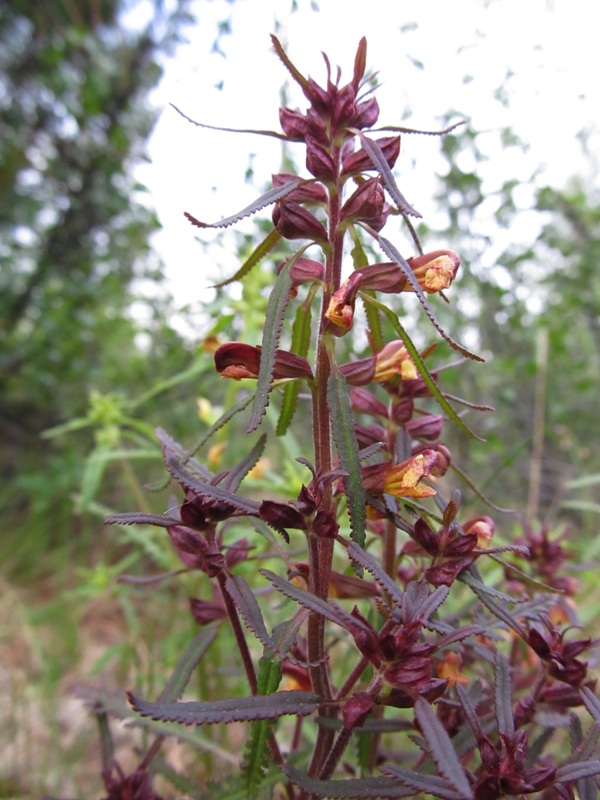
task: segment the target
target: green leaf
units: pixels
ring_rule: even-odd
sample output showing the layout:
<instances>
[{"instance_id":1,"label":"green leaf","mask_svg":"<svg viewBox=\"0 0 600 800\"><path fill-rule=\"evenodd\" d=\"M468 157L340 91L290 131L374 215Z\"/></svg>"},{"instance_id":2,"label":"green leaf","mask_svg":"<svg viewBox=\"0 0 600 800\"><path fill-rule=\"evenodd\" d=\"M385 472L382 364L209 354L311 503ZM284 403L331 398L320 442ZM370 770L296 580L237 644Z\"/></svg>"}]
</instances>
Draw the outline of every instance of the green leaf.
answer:
<instances>
[{"instance_id":1,"label":"green leaf","mask_svg":"<svg viewBox=\"0 0 600 800\"><path fill-rule=\"evenodd\" d=\"M267 439L266 434L263 434L256 443L249 453L234 466L222 482L221 486L229 491L236 491L244 477L254 468L264 451Z\"/></svg>"},{"instance_id":2,"label":"green leaf","mask_svg":"<svg viewBox=\"0 0 600 800\"><path fill-rule=\"evenodd\" d=\"M170 679L158 698L158 702L172 702L178 700L182 695L194 670L217 635L218 626L211 625L204 628L191 642L178 662Z\"/></svg>"},{"instance_id":3,"label":"green leaf","mask_svg":"<svg viewBox=\"0 0 600 800\"><path fill-rule=\"evenodd\" d=\"M303 357L307 356L310 344L311 330L311 304L318 287L312 287L306 299L298 308L294 322L292 332L291 352ZM276 428L277 435L282 436L286 433L295 413L300 386L300 381L296 380L287 383L284 389L280 412Z\"/></svg>"},{"instance_id":4,"label":"green leaf","mask_svg":"<svg viewBox=\"0 0 600 800\"><path fill-rule=\"evenodd\" d=\"M247 434L253 432L259 425L269 403L269 397L272 387L273 373L285 311L289 302L291 285L290 271L295 262L309 245L305 245L290 258L281 270L272 289L267 309L261 352L260 364L257 387L250 419L246 429Z\"/></svg>"},{"instance_id":5,"label":"green leaf","mask_svg":"<svg viewBox=\"0 0 600 800\"><path fill-rule=\"evenodd\" d=\"M248 721L276 718L287 715L306 716L316 711L319 705L319 698L310 692L298 691L283 691L265 695L230 698L217 701L161 703L148 702L128 692L129 701L134 710L144 717L149 717L157 721L165 721L178 722L185 725L196 725L213 724L221 722Z\"/></svg>"},{"instance_id":6,"label":"green leaf","mask_svg":"<svg viewBox=\"0 0 600 800\"><path fill-rule=\"evenodd\" d=\"M377 300L361 291L360 294L366 305L371 305L385 314L390 321L396 332L402 340L409 354L413 360L421 376L434 397L442 409L459 428L470 437L481 441L485 441L475 434L458 415L443 395L434 379L429 372L419 352L398 319L396 314Z\"/></svg>"},{"instance_id":7,"label":"green leaf","mask_svg":"<svg viewBox=\"0 0 600 800\"><path fill-rule=\"evenodd\" d=\"M245 277L276 245L282 238L277 229L273 228L264 240L255 248L251 254L233 276L213 286L212 288L221 288Z\"/></svg>"},{"instance_id":8,"label":"green leaf","mask_svg":"<svg viewBox=\"0 0 600 800\"><path fill-rule=\"evenodd\" d=\"M347 382L335 363L332 362L330 375L328 381L328 400L331 418L333 435L340 462L340 466L347 474L344 480L350 524L352 535L352 539L363 548L366 537L366 497L363 485L358 446L356 438L354 423L349 397Z\"/></svg>"},{"instance_id":9,"label":"green leaf","mask_svg":"<svg viewBox=\"0 0 600 800\"><path fill-rule=\"evenodd\" d=\"M268 739L272 735L273 719L262 719L253 721L250 727L250 734L245 752L243 770L248 797L252 800L256 798L268 766ZM269 695L277 691L281 680L281 669L280 662L275 659L275 653L265 653L259 662L258 681L258 695Z\"/></svg>"},{"instance_id":10,"label":"green leaf","mask_svg":"<svg viewBox=\"0 0 600 800\"><path fill-rule=\"evenodd\" d=\"M254 391L247 396L244 397L226 411L196 442L186 453L186 459L182 462L185 464L187 460L197 453L200 448L217 432L233 418L237 414L244 410L254 399Z\"/></svg>"},{"instance_id":11,"label":"green leaf","mask_svg":"<svg viewBox=\"0 0 600 800\"><path fill-rule=\"evenodd\" d=\"M510 675L510 668L506 658L499 650L496 652L495 665L495 709L499 733L512 738L514 734L514 721L512 707L512 689Z\"/></svg>"}]
</instances>

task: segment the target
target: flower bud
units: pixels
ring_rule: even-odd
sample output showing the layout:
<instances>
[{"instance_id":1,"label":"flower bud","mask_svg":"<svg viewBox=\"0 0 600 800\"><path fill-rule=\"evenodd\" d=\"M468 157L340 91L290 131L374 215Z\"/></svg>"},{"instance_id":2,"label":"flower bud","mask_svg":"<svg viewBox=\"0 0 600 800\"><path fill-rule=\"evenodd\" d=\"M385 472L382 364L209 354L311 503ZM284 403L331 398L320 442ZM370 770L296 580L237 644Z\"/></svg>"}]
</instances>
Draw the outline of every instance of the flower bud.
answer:
<instances>
[{"instance_id":1,"label":"flower bud","mask_svg":"<svg viewBox=\"0 0 600 800\"><path fill-rule=\"evenodd\" d=\"M355 117L353 123L353 127L360 129L369 128L376 123L379 116L379 106L376 97L372 97L367 100L357 105Z\"/></svg>"},{"instance_id":2,"label":"flower bud","mask_svg":"<svg viewBox=\"0 0 600 800\"><path fill-rule=\"evenodd\" d=\"M273 224L285 239L301 239L306 238L323 243L327 241L327 233L323 225L308 211L299 204L286 199L285 201L280 201L275 205L273 213Z\"/></svg>"},{"instance_id":3,"label":"flower bud","mask_svg":"<svg viewBox=\"0 0 600 800\"><path fill-rule=\"evenodd\" d=\"M317 178L325 182L330 182L334 180L336 176L336 165L327 149L312 137L307 136L306 141L306 166L309 172Z\"/></svg>"},{"instance_id":4,"label":"flower bud","mask_svg":"<svg viewBox=\"0 0 600 800\"><path fill-rule=\"evenodd\" d=\"M353 410L371 415L387 418L387 410L386 405L373 394L365 389L357 387L353 387L350 392L350 399Z\"/></svg>"},{"instance_id":5,"label":"flower bud","mask_svg":"<svg viewBox=\"0 0 600 800\"><path fill-rule=\"evenodd\" d=\"M326 204L328 200L328 195L323 185L313 180L308 180L288 194L285 199L301 203ZM278 173L272 175L272 182L274 189L298 180L298 176L291 173Z\"/></svg>"},{"instance_id":6,"label":"flower bud","mask_svg":"<svg viewBox=\"0 0 600 800\"><path fill-rule=\"evenodd\" d=\"M361 148L345 158L343 162L343 175L354 175L369 170L375 169L371 159L364 149ZM376 140L383 153L389 167L393 167L400 153L400 136L386 137Z\"/></svg>"},{"instance_id":7,"label":"flower bud","mask_svg":"<svg viewBox=\"0 0 600 800\"><path fill-rule=\"evenodd\" d=\"M379 291L386 293L395 293L403 291L408 283L408 279L400 267L395 262L383 262L383 263L360 267L357 271L362 273L364 277L362 288L369 290Z\"/></svg>"},{"instance_id":8,"label":"flower bud","mask_svg":"<svg viewBox=\"0 0 600 800\"><path fill-rule=\"evenodd\" d=\"M431 414L418 417L407 422L406 427L407 432L414 438L433 440L439 438L442 430L444 418L442 414Z\"/></svg>"},{"instance_id":9,"label":"flower bud","mask_svg":"<svg viewBox=\"0 0 600 800\"><path fill-rule=\"evenodd\" d=\"M488 547L494 533L495 527L495 522L489 517L485 516L481 516L472 519L463 524L463 529L466 534L477 534L477 543L479 547Z\"/></svg>"},{"instance_id":10,"label":"flower bud","mask_svg":"<svg viewBox=\"0 0 600 800\"><path fill-rule=\"evenodd\" d=\"M355 104L356 92L352 84L348 84L339 91L333 105L332 124L333 131L336 132L350 124L354 124L356 113L356 106Z\"/></svg>"},{"instance_id":11,"label":"flower bud","mask_svg":"<svg viewBox=\"0 0 600 800\"><path fill-rule=\"evenodd\" d=\"M305 115L298 110L293 110L289 108L283 107L279 109L279 117L281 126L288 140L293 141L304 141L306 133L307 124Z\"/></svg>"},{"instance_id":12,"label":"flower bud","mask_svg":"<svg viewBox=\"0 0 600 800\"><path fill-rule=\"evenodd\" d=\"M195 621L202 626L223 619L227 617L227 612L223 603L219 601L209 601L193 598L189 598L189 604L191 613Z\"/></svg>"},{"instance_id":13,"label":"flower bud","mask_svg":"<svg viewBox=\"0 0 600 800\"><path fill-rule=\"evenodd\" d=\"M346 222L358 220L368 222L379 219L383 212L385 201L383 188L380 182L379 178L370 178L360 184L343 206L341 210L341 219Z\"/></svg>"}]
</instances>

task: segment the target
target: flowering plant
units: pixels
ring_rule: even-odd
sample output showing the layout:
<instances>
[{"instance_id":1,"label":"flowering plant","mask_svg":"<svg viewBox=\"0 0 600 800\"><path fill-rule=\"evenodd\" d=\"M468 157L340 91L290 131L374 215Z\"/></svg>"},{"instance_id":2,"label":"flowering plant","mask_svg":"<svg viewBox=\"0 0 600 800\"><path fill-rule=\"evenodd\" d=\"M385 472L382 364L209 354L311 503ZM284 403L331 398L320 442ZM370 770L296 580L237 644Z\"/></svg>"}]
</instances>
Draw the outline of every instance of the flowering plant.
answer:
<instances>
[{"instance_id":1,"label":"flowering plant","mask_svg":"<svg viewBox=\"0 0 600 800\"><path fill-rule=\"evenodd\" d=\"M600 705L585 655L595 643L573 635L573 583L557 573L567 555L561 544L528 528L519 542L494 545L495 521L490 517L463 518L459 491L446 495L452 455L441 439L446 421L475 437L454 406L478 407L443 392L439 368L429 370L425 363L435 344L419 352L387 297L413 292L440 338L465 358L482 360L450 337L438 321L428 296L444 295L457 275L461 259L450 249L424 253L412 221L421 215L402 195L392 171L407 129L395 126L375 128L379 115L373 77L366 72L367 41L358 44L351 80L345 85L326 57L327 80L324 86L302 75L273 36L275 51L306 99L308 110L280 109L282 133L259 131L305 147L306 176L284 173L273 176L272 188L239 214L209 225L186 213L197 228L225 227L272 204L273 227L230 280L242 279L282 242L299 242L274 274L261 345L226 341L214 351L215 368L224 379L257 381L252 391L243 382L239 399L210 430L212 434L238 414L247 414L246 434L270 427L269 405L277 406L276 435L286 434L298 410L311 423L311 457L305 441L297 458L307 477L295 497L269 492L261 499L241 488L267 447L267 432L250 441L247 453L232 468L215 474L162 431L158 431L167 470L181 491L181 503L164 515L136 513L110 515L109 523L157 525L165 529L187 570L196 570L211 587L211 600L192 598L191 613L202 630L184 655L169 686L155 702L130 693L130 705L143 717L197 726L246 722L247 745L233 797L340 798L392 798L428 795L449 800L484 800L537 793L546 798L594 797L600 764L596 754L600 723ZM207 664L226 624L232 632L248 690L241 696L179 700L193 670ZM161 733L133 777L106 777L110 797L155 797L147 772ZM352 336L362 307L370 355L347 360L342 337ZM381 232L392 222L406 225L414 253L406 256ZM489 586L482 574L488 561L505 570L507 587ZM571 730L571 750L552 745L561 725ZM271 568L257 568L247 580L239 566L268 557ZM372 263L373 246L386 260ZM582 708L593 722L581 723ZM294 315L289 337L284 324Z\"/></svg>"}]
</instances>

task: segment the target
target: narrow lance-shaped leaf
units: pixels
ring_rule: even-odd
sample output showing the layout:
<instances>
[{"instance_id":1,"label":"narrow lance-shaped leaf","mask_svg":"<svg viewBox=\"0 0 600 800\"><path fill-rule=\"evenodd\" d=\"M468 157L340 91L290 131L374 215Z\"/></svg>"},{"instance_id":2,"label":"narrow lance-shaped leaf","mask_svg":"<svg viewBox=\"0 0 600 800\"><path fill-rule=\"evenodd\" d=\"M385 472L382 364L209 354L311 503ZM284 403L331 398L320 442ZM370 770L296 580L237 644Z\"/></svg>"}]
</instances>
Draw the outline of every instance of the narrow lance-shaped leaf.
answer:
<instances>
[{"instance_id":1,"label":"narrow lance-shaped leaf","mask_svg":"<svg viewBox=\"0 0 600 800\"><path fill-rule=\"evenodd\" d=\"M260 607L250 587L243 577L239 576L231 576L226 579L225 588L232 599L245 624L252 632L257 639L262 643L265 648L274 650L275 648L265 626Z\"/></svg>"},{"instance_id":2,"label":"narrow lance-shaped leaf","mask_svg":"<svg viewBox=\"0 0 600 800\"><path fill-rule=\"evenodd\" d=\"M186 120L195 126L210 130L225 132L251 134L265 136L284 140L288 140L284 134L266 129L242 129L212 125L196 121L187 115L174 104L170 103L171 107Z\"/></svg>"},{"instance_id":3,"label":"narrow lance-shaped leaf","mask_svg":"<svg viewBox=\"0 0 600 800\"><path fill-rule=\"evenodd\" d=\"M505 735L511 739L514 734L514 720L512 708L512 691L509 666L508 661L504 655L499 651L497 651L495 661L495 707L499 733Z\"/></svg>"},{"instance_id":4,"label":"narrow lance-shaped leaf","mask_svg":"<svg viewBox=\"0 0 600 800\"><path fill-rule=\"evenodd\" d=\"M332 601L322 599L312 593L306 591L266 569L259 570L275 587L279 591L287 597L295 601L307 609L322 616L332 622L349 631L360 629L370 633L369 628L360 620L354 617Z\"/></svg>"},{"instance_id":5,"label":"narrow lance-shaped leaf","mask_svg":"<svg viewBox=\"0 0 600 800\"><path fill-rule=\"evenodd\" d=\"M333 800L369 800L410 797L415 795L414 789L399 785L398 780L392 778L370 777L342 780L321 780L312 778L307 774L296 769L290 765L284 765L283 769L292 783L298 786L310 795Z\"/></svg>"},{"instance_id":6,"label":"narrow lance-shaped leaf","mask_svg":"<svg viewBox=\"0 0 600 800\"><path fill-rule=\"evenodd\" d=\"M311 304L318 287L312 287L306 299L298 308L293 326L292 333L291 351L299 356L306 357L310 346L311 326ZM278 436L284 435L290 425L296 410L300 384L298 379L285 384L280 412L276 428L276 432Z\"/></svg>"},{"instance_id":7,"label":"narrow lance-shaped leaf","mask_svg":"<svg viewBox=\"0 0 600 800\"><path fill-rule=\"evenodd\" d=\"M355 129L353 132L359 136L362 146L382 178L385 186L400 212L411 216L418 217L422 216L418 211L411 206L401 192L397 184L393 174L379 145L376 141L369 138L360 131Z\"/></svg>"},{"instance_id":8,"label":"narrow lance-shaped leaf","mask_svg":"<svg viewBox=\"0 0 600 800\"><path fill-rule=\"evenodd\" d=\"M306 94L308 87L308 81L293 64L276 36L271 33L271 39L275 52L286 68L291 76Z\"/></svg>"},{"instance_id":9,"label":"narrow lance-shaped leaf","mask_svg":"<svg viewBox=\"0 0 600 800\"><path fill-rule=\"evenodd\" d=\"M212 288L221 288L245 277L277 244L282 239L281 234L274 227L266 237L254 250L233 276L214 285Z\"/></svg>"},{"instance_id":10,"label":"narrow lance-shaped leaf","mask_svg":"<svg viewBox=\"0 0 600 800\"><path fill-rule=\"evenodd\" d=\"M459 416L446 399L428 370L420 354L404 328L399 321L396 314L377 300L364 292L359 293L366 306L372 306L385 314L390 321L394 329L402 340L419 373L433 396L447 416L465 433L470 437L481 441L485 441L473 432Z\"/></svg>"},{"instance_id":11,"label":"narrow lance-shaped leaf","mask_svg":"<svg viewBox=\"0 0 600 800\"><path fill-rule=\"evenodd\" d=\"M143 716L159 721L178 722L185 725L198 725L278 718L286 715L305 716L314 712L319 707L319 698L310 692L298 691L283 691L265 695L255 695L215 701L163 703L146 701L128 692L129 702L135 710Z\"/></svg>"},{"instance_id":12,"label":"narrow lance-shaped leaf","mask_svg":"<svg viewBox=\"0 0 600 800\"><path fill-rule=\"evenodd\" d=\"M184 464L217 432L229 422L234 416L242 411L253 401L255 392L253 392L241 399L227 410L195 443L185 455Z\"/></svg>"},{"instance_id":13,"label":"narrow lance-shaped leaf","mask_svg":"<svg viewBox=\"0 0 600 800\"><path fill-rule=\"evenodd\" d=\"M283 198L299 186L303 180L299 179L282 185L282 186L272 188L266 192L246 207L233 215L212 223L206 223L199 220L188 212L183 214L194 226L202 229L209 228L225 228L230 226L272 204Z\"/></svg>"},{"instance_id":14,"label":"narrow lance-shaped leaf","mask_svg":"<svg viewBox=\"0 0 600 800\"><path fill-rule=\"evenodd\" d=\"M269 397L272 387L273 373L285 311L289 302L291 285L290 271L296 261L309 245L305 245L296 252L287 262L279 273L270 295L267 310L261 352L260 365L256 392L250 419L245 432L250 433L258 427L269 403Z\"/></svg>"},{"instance_id":15,"label":"narrow lance-shaped leaf","mask_svg":"<svg viewBox=\"0 0 600 800\"><path fill-rule=\"evenodd\" d=\"M393 766L386 766L382 767L382 771L387 775L394 776L398 783L409 790L412 797L423 792L432 795L436 798L441 798L444 800L466 800L472 797L472 794L465 795L449 786L447 781L439 776L422 773Z\"/></svg>"},{"instance_id":16,"label":"narrow lance-shaped leaf","mask_svg":"<svg viewBox=\"0 0 600 800\"><path fill-rule=\"evenodd\" d=\"M105 524L136 525L136 524L157 526L167 528L171 526L181 524L177 518L164 515L141 512L126 512L122 513L109 514L105 519Z\"/></svg>"},{"instance_id":17,"label":"narrow lance-shaped leaf","mask_svg":"<svg viewBox=\"0 0 600 800\"><path fill-rule=\"evenodd\" d=\"M351 541L348 545L348 554L351 560L370 573L380 585L383 590L388 593L394 602L399 605L402 603L403 594L401 590L388 574L384 571L379 563L366 551L356 542Z\"/></svg>"},{"instance_id":18,"label":"narrow lance-shaped leaf","mask_svg":"<svg viewBox=\"0 0 600 800\"><path fill-rule=\"evenodd\" d=\"M175 459L171 458L168 463L167 467L172 476L183 486L196 492L201 496L212 500L225 502L229 504L238 511L244 514L258 516L260 503L240 496L213 485L200 480L187 470Z\"/></svg>"},{"instance_id":19,"label":"narrow lance-shaped leaf","mask_svg":"<svg viewBox=\"0 0 600 800\"><path fill-rule=\"evenodd\" d=\"M570 763L557 769L556 778L556 782L571 782L596 775L600 774L600 760L595 760L591 761L586 761Z\"/></svg>"},{"instance_id":20,"label":"narrow lance-shaped leaf","mask_svg":"<svg viewBox=\"0 0 600 800\"><path fill-rule=\"evenodd\" d=\"M430 130L415 129L401 126L385 126L372 129L372 132L394 132L410 134L415 134L433 136L441 136L451 132L462 125L466 124L467 120L461 120L443 129L434 131Z\"/></svg>"},{"instance_id":21,"label":"narrow lance-shaped leaf","mask_svg":"<svg viewBox=\"0 0 600 800\"><path fill-rule=\"evenodd\" d=\"M256 443L247 455L231 469L226 477L222 482L221 486L229 491L236 491L244 478L256 465L261 456L264 451L267 439L266 434L263 434Z\"/></svg>"},{"instance_id":22,"label":"narrow lance-shaped leaf","mask_svg":"<svg viewBox=\"0 0 600 800\"><path fill-rule=\"evenodd\" d=\"M431 322L442 337L451 347L473 361L483 361L484 359L453 340L445 331L437 319L429 302L419 284L410 266L397 249L390 241L380 235L366 224L361 225L379 244L384 253L393 261L399 265L407 278Z\"/></svg>"},{"instance_id":23,"label":"narrow lance-shaped leaf","mask_svg":"<svg viewBox=\"0 0 600 800\"><path fill-rule=\"evenodd\" d=\"M272 719L253 720L250 727L250 733L245 751L243 767L243 774L248 798L254 800L258 795L268 764L268 741L272 733L273 723ZM275 660L274 653L265 653L259 662L258 679L258 695L270 695L278 689L281 679L281 670L280 663Z\"/></svg>"},{"instance_id":24,"label":"narrow lance-shaped leaf","mask_svg":"<svg viewBox=\"0 0 600 800\"><path fill-rule=\"evenodd\" d=\"M218 628L215 624L204 628L191 642L178 662L171 677L158 697L158 702L170 702L178 700L182 695L189 681L194 670L201 660L210 645L216 637Z\"/></svg>"},{"instance_id":25,"label":"narrow lance-shaped leaf","mask_svg":"<svg viewBox=\"0 0 600 800\"><path fill-rule=\"evenodd\" d=\"M458 697L470 725L477 740L480 741L484 735L480 720L475 707L472 703L468 694L464 688L458 683L456 683L455 688Z\"/></svg>"},{"instance_id":26,"label":"narrow lance-shaped leaf","mask_svg":"<svg viewBox=\"0 0 600 800\"><path fill-rule=\"evenodd\" d=\"M362 479L358 445L356 438L354 423L346 380L333 361L328 382L328 400L331 418L333 435L340 462L341 467L347 474L344 480L347 499L347 504L353 541L363 546L366 538L366 497Z\"/></svg>"},{"instance_id":27,"label":"narrow lance-shaped leaf","mask_svg":"<svg viewBox=\"0 0 600 800\"><path fill-rule=\"evenodd\" d=\"M511 613L509 609L504 606L501 601L494 599L491 588L477 580L471 580L470 572L470 568L459 574L458 580L467 584L492 614L514 631L523 639L527 638L526 631Z\"/></svg>"},{"instance_id":28,"label":"narrow lance-shaped leaf","mask_svg":"<svg viewBox=\"0 0 600 800\"><path fill-rule=\"evenodd\" d=\"M471 787L456 753L453 744L444 727L428 703L419 697L415 703L415 715L428 748L439 772L462 798L469 798L473 796Z\"/></svg>"}]
</instances>

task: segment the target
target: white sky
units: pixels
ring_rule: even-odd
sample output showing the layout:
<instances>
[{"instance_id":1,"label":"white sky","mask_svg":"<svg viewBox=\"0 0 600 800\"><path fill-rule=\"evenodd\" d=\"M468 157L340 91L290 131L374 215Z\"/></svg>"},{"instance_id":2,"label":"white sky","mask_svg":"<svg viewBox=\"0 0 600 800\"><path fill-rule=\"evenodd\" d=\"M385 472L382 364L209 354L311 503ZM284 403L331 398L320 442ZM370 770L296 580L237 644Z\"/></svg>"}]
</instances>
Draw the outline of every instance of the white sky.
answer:
<instances>
[{"instance_id":1,"label":"white sky","mask_svg":"<svg viewBox=\"0 0 600 800\"><path fill-rule=\"evenodd\" d=\"M473 129L491 134L479 142L483 148L489 139L489 163L482 168L489 191L511 177L527 180L538 167L538 183L562 187L569 176L586 167L576 135L584 127L595 131L597 144L600 90L596 8L589 0L424 0L417 4L396 0L320 0L317 10L309 0L298 0L298 10L290 14L291 0L214 0L197 2L198 25L186 31L190 44L180 48L176 59L170 62L155 99L164 109L149 146L151 161L140 177L150 190L164 230L156 238L177 301L194 302L190 287L200 290L236 267L220 253L218 263L210 262L183 215L184 210L210 222L239 210L260 193L261 186L279 167L281 150L278 140L208 131L190 125L167 105L171 100L193 118L214 125L277 129L280 89L288 74L271 49L269 34L275 31L300 71L323 83L326 74L320 51L328 52L332 65L342 66L342 80L350 78L356 45L363 34L368 40L368 67L377 69L383 86L378 92L380 123L436 127L441 116L453 108L468 118ZM437 141L428 137L403 137L401 155L395 169L403 193L427 217L433 214L434 171L440 166ZM525 154L518 148L499 149L497 131L508 125L529 147ZM230 18L232 33L219 39L223 55L212 51L217 23ZM251 156L256 178L254 187L243 180ZM503 82L507 105L493 98ZM291 104L304 108L303 98L295 95ZM522 203L526 206L531 195L525 186ZM401 34L401 28L413 21L416 27Z\"/></svg>"}]
</instances>

